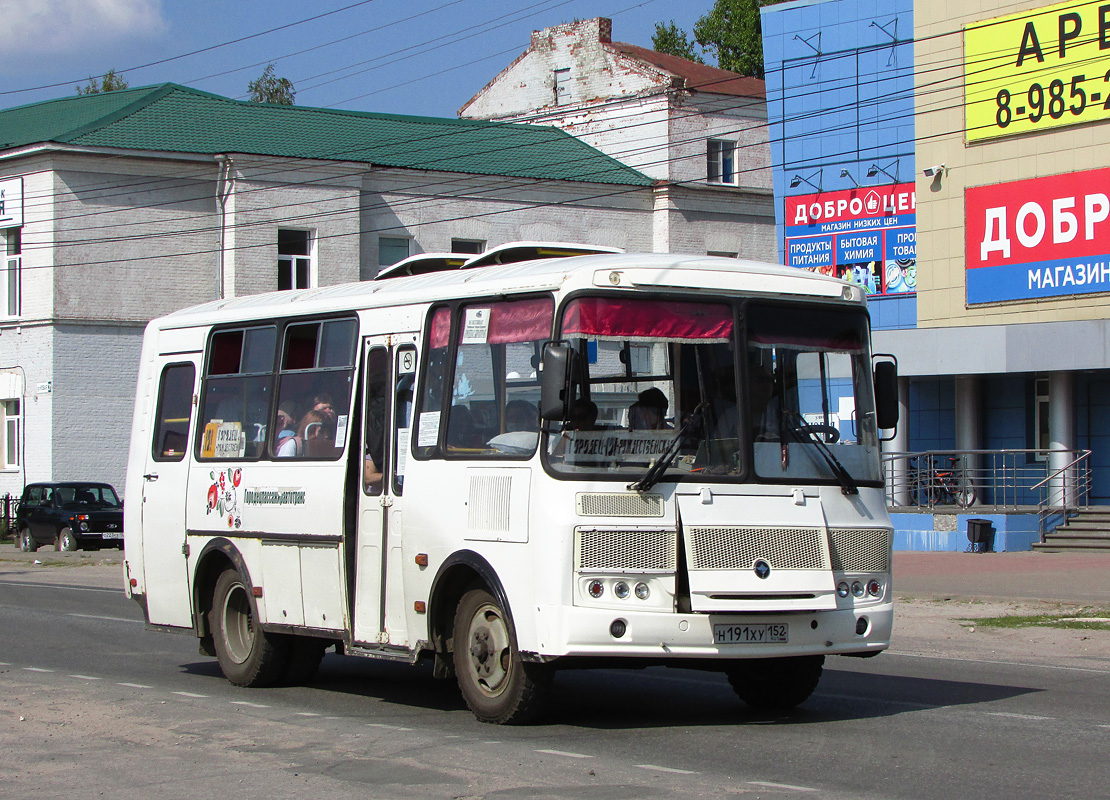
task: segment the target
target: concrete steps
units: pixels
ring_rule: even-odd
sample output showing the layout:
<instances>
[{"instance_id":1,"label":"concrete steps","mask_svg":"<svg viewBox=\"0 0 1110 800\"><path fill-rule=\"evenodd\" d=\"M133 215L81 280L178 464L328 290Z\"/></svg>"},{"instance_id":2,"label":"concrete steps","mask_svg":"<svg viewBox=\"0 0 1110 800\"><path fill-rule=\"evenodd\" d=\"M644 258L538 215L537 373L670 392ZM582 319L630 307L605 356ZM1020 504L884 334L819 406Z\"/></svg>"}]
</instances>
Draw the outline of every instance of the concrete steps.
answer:
<instances>
[{"instance_id":1,"label":"concrete steps","mask_svg":"<svg viewBox=\"0 0 1110 800\"><path fill-rule=\"evenodd\" d=\"M1046 553L1063 552L1073 552L1110 551L1110 507L1090 507L1080 510L1063 524L1047 534L1045 543L1033 543L1033 550Z\"/></svg>"}]
</instances>

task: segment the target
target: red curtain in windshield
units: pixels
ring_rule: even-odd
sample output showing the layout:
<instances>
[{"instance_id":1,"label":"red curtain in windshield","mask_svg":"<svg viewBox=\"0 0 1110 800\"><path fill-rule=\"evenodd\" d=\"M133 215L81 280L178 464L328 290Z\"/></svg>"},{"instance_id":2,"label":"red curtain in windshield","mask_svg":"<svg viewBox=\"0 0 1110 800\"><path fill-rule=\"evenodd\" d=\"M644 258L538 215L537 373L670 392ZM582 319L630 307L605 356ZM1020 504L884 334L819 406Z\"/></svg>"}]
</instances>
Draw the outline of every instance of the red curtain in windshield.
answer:
<instances>
[{"instance_id":1,"label":"red curtain in windshield","mask_svg":"<svg viewBox=\"0 0 1110 800\"><path fill-rule=\"evenodd\" d=\"M563 336L568 338L579 337L593 337L616 340L663 340L683 342L729 341L734 327L732 309L728 305L654 300L637 300L617 298L581 298L568 304L564 317Z\"/></svg>"},{"instance_id":2,"label":"red curtain in windshield","mask_svg":"<svg viewBox=\"0 0 1110 800\"><path fill-rule=\"evenodd\" d=\"M430 332L430 347L434 349L446 347L449 341L450 329L450 310L444 306L435 311L431 321Z\"/></svg>"},{"instance_id":3,"label":"red curtain in windshield","mask_svg":"<svg viewBox=\"0 0 1110 800\"><path fill-rule=\"evenodd\" d=\"M488 306L491 310L487 342L493 344L524 342L551 338L554 305L552 299L540 297L510 302L496 303Z\"/></svg>"}]
</instances>

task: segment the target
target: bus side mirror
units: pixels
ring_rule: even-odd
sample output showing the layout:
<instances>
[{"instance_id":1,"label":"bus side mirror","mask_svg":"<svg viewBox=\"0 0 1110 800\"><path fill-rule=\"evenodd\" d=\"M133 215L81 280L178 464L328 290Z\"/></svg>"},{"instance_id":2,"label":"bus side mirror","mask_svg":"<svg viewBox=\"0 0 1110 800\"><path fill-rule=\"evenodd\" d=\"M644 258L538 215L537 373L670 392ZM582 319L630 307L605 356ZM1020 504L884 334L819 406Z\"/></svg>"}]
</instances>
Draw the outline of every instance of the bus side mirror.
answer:
<instances>
[{"instance_id":1,"label":"bus side mirror","mask_svg":"<svg viewBox=\"0 0 1110 800\"><path fill-rule=\"evenodd\" d=\"M567 342L547 342L544 347L542 361L540 365L541 377L540 418L546 421L561 421L567 418L568 404L571 398L569 394L571 387L571 369L575 352Z\"/></svg>"},{"instance_id":2,"label":"bus side mirror","mask_svg":"<svg viewBox=\"0 0 1110 800\"><path fill-rule=\"evenodd\" d=\"M876 408L876 421L878 429L887 430L897 427L899 415L897 371L896 361L879 361L874 364L874 384Z\"/></svg>"}]
</instances>

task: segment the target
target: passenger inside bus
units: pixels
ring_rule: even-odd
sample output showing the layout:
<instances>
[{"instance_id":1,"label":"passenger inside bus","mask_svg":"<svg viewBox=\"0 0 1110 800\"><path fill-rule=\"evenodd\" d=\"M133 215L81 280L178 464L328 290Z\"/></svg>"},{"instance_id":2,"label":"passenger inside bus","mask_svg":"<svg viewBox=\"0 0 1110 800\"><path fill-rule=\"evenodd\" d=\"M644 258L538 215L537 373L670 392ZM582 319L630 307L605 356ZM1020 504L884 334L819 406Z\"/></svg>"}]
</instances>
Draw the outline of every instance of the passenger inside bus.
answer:
<instances>
[{"instance_id":1,"label":"passenger inside bus","mask_svg":"<svg viewBox=\"0 0 1110 800\"><path fill-rule=\"evenodd\" d=\"M654 430L663 429L668 427L665 421L666 414L669 404L667 399L663 392L655 386L640 393L636 402L630 406L628 418L630 430Z\"/></svg>"}]
</instances>

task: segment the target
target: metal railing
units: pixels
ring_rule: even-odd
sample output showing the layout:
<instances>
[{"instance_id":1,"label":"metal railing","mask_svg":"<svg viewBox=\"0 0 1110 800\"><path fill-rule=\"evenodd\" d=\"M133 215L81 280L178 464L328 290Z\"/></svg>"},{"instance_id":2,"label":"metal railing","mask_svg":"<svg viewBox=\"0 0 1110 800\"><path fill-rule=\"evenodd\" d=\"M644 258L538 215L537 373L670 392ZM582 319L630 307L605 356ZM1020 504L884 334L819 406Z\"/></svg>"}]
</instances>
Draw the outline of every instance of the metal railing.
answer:
<instances>
[{"instance_id":1,"label":"metal railing","mask_svg":"<svg viewBox=\"0 0 1110 800\"><path fill-rule=\"evenodd\" d=\"M1088 505L1091 483L1090 451L1080 451L1080 455L1057 469L1033 488L1044 490L1044 498L1039 505L1038 514L1040 541L1044 544L1048 530L1066 522L1071 514Z\"/></svg>"},{"instance_id":2,"label":"metal railing","mask_svg":"<svg viewBox=\"0 0 1110 800\"><path fill-rule=\"evenodd\" d=\"M16 511L20 498L18 495L5 494L0 497L0 536L6 536L12 533L16 515Z\"/></svg>"},{"instance_id":3,"label":"metal railing","mask_svg":"<svg viewBox=\"0 0 1110 800\"><path fill-rule=\"evenodd\" d=\"M939 450L885 453L882 460L888 506L933 509L939 506L957 509L980 506L1017 509L1023 507L1040 509L1044 506L1074 508L1086 504L1091 483L1090 450L1060 450L1007 449L1003 450Z\"/></svg>"}]
</instances>

